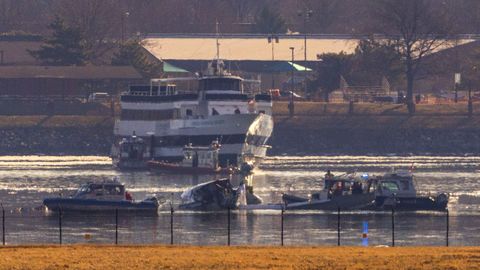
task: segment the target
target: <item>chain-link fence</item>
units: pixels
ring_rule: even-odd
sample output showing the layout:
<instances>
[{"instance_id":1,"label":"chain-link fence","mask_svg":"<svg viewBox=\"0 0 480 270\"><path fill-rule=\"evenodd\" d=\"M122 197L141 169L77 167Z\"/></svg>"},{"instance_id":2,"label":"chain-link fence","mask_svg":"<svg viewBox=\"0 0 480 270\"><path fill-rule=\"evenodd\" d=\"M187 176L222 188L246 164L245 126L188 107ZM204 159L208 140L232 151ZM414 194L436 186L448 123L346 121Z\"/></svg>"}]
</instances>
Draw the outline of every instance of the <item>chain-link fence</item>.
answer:
<instances>
[{"instance_id":1,"label":"chain-link fence","mask_svg":"<svg viewBox=\"0 0 480 270\"><path fill-rule=\"evenodd\" d=\"M477 232L480 221L480 216L472 215L452 215L447 212L432 213L428 212L319 212L315 211L303 212L274 210L266 211L245 211L237 210L218 212L184 212L166 211L153 215L143 215L119 211L96 213L46 213L42 211L21 212L4 209L1 216L2 226L2 244L7 245L32 244L65 244L88 243L119 244L164 244L187 245L334 245L364 245L411 246L480 245L480 236Z\"/></svg>"}]
</instances>

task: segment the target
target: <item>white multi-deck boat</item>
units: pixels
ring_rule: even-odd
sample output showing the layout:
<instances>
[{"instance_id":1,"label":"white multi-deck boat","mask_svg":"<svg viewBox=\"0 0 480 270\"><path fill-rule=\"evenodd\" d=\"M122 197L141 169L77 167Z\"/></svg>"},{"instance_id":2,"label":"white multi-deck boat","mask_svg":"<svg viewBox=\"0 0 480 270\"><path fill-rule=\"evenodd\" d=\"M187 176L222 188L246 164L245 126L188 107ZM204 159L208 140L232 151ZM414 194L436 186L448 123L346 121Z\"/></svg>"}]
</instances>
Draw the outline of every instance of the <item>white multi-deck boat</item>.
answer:
<instances>
[{"instance_id":1,"label":"white multi-deck boat","mask_svg":"<svg viewBox=\"0 0 480 270\"><path fill-rule=\"evenodd\" d=\"M247 93L244 89L245 80L228 72L225 68L223 61L218 58L209 63L207 71L193 78L178 78L152 79L149 86L131 86L129 91L121 96L121 117L115 124L114 132L115 138L112 150L112 155L115 164L115 157L119 156L119 143L125 138L135 134L147 143L146 151L152 159L170 162L180 162L183 158L183 147L188 144L209 146L213 140L218 140L222 147L219 153L219 163L223 168L230 165L239 166L245 162L252 163L257 163L264 158L268 147L266 143L272 132L273 122L271 114L272 104L270 94ZM192 91L179 89L179 84L190 85L196 85Z\"/></svg>"}]
</instances>

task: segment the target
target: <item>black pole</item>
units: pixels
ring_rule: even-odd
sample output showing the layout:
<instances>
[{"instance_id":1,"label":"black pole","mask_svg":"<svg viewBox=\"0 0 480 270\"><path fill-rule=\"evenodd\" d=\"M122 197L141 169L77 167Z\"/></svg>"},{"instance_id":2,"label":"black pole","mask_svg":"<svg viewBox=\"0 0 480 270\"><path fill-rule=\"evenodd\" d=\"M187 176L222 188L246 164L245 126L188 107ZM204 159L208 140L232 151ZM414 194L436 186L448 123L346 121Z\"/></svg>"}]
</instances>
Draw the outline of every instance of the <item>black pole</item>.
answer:
<instances>
[{"instance_id":1,"label":"black pole","mask_svg":"<svg viewBox=\"0 0 480 270\"><path fill-rule=\"evenodd\" d=\"M59 244L62 245L62 211L60 207L59 209L59 221L58 219L59 223Z\"/></svg>"},{"instance_id":2,"label":"black pole","mask_svg":"<svg viewBox=\"0 0 480 270\"><path fill-rule=\"evenodd\" d=\"M394 219L395 221L394 214L394 208L392 208L391 215L391 219L392 235L392 247L396 246L395 245L395 228L394 223L395 223Z\"/></svg>"},{"instance_id":3,"label":"black pole","mask_svg":"<svg viewBox=\"0 0 480 270\"><path fill-rule=\"evenodd\" d=\"M229 247L231 242L230 236L231 224L231 218L230 214L231 216L231 211L230 207L228 207L228 211L227 214L228 218L226 219L228 219L228 223L226 224L228 224L227 229L228 239L227 243Z\"/></svg>"},{"instance_id":4,"label":"black pole","mask_svg":"<svg viewBox=\"0 0 480 270\"><path fill-rule=\"evenodd\" d=\"M292 56L291 69L291 89L289 105L288 104L289 109L289 113L290 117L293 117L294 115L294 92L295 88L294 77L294 72L295 68L294 63L294 47L290 47L291 52Z\"/></svg>"},{"instance_id":5,"label":"black pole","mask_svg":"<svg viewBox=\"0 0 480 270\"><path fill-rule=\"evenodd\" d=\"M446 245L448 248L449 244L449 211L450 210L446 209Z\"/></svg>"},{"instance_id":6,"label":"black pole","mask_svg":"<svg viewBox=\"0 0 480 270\"><path fill-rule=\"evenodd\" d=\"M2 209L2 242L5 247L6 240L5 242L5 211L3 205L4 204L0 204L0 205Z\"/></svg>"},{"instance_id":7,"label":"black pole","mask_svg":"<svg viewBox=\"0 0 480 270\"><path fill-rule=\"evenodd\" d=\"M115 209L115 245L118 245L118 209Z\"/></svg>"},{"instance_id":8,"label":"black pole","mask_svg":"<svg viewBox=\"0 0 480 270\"><path fill-rule=\"evenodd\" d=\"M340 222L340 207L338 207L337 212L337 245L339 246L341 245L340 238L340 229L341 231Z\"/></svg>"},{"instance_id":9,"label":"black pole","mask_svg":"<svg viewBox=\"0 0 480 270\"><path fill-rule=\"evenodd\" d=\"M285 211L283 207L282 206L281 215L281 246L284 246L284 211Z\"/></svg>"},{"instance_id":10,"label":"black pole","mask_svg":"<svg viewBox=\"0 0 480 270\"><path fill-rule=\"evenodd\" d=\"M174 242L173 229L173 220L174 210L172 205L171 204L170 215L171 213L170 218L170 243L172 246Z\"/></svg>"},{"instance_id":11,"label":"black pole","mask_svg":"<svg viewBox=\"0 0 480 270\"><path fill-rule=\"evenodd\" d=\"M468 117L471 118L473 114L473 103L471 95L471 89L469 89L468 104Z\"/></svg>"}]
</instances>

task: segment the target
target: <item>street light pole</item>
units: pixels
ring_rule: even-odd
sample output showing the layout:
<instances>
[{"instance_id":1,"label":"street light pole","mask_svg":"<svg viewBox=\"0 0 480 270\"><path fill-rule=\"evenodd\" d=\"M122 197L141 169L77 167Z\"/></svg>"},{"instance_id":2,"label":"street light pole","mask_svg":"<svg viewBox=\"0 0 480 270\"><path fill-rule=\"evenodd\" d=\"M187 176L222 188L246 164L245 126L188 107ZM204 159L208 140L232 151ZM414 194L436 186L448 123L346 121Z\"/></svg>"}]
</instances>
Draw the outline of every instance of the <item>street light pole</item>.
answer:
<instances>
[{"instance_id":1,"label":"street light pole","mask_svg":"<svg viewBox=\"0 0 480 270\"><path fill-rule=\"evenodd\" d=\"M279 43L279 39L278 35L274 35L272 32L272 34L268 36L268 42L272 44L272 67L274 64L275 59L274 54L274 45L275 43ZM271 73L272 79L272 84L271 88L274 89L275 89L275 83L274 72L272 69L272 75Z\"/></svg>"},{"instance_id":2,"label":"street light pole","mask_svg":"<svg viewBox=\"0 0 480 270\"><path fill-rule=\"evenodd\" d=\"M289 107L290 117L293 117L294 113L294 91L295 87L294 80L294 68L295 70L294 61L294 52L295 48L294 47L290 47L292 59L291 64L291 88L290 99L288 107Z\"/></svg>"},{"instance_id":3,"label":"street light pole","mask_svg":"<svg viewBox=\"0 0 480 270\"><path fill-rule=\"evenodd\" d=\"M126 29L126 20L130 14L129 12L125 12L121 14L121 37L122 45L125 41Z\"/></svg>"},{"instance_id":4,"label":"street light pole","mask_svg":"<svg viewBox=\"0 0 480 270\"><path fill-rule=\"evenodd\" d=\"M304 95L307 95L307 47L307 25L308 21L312 15L313 11L306 8L305 9L304 11L300 11L298 15L303 16L304 26L303 24L304 40L304 84L303 82L304 90Z\"/></svg>"}]
</instances>

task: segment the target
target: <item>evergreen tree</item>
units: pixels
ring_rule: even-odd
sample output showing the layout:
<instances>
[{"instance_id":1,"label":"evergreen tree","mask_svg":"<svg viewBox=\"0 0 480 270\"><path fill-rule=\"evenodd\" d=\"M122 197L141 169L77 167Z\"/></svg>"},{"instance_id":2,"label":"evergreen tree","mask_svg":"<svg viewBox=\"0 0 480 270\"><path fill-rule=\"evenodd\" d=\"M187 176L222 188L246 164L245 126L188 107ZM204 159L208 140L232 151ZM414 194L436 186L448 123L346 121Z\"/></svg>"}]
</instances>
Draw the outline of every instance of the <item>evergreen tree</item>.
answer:
<instances>
[{"instance_id":1,"label":"evergreen tree","mask_svg":"<svg viewBox=\"0 0 480 270\"><path fill-rule=\"evenodd\" d=\"M355 50L355 53L353 59L353 69L350 78L355 84L368 85L378 84L379 81L384 77L388 78L389 81L396 83L403 80L403 68L400 54L398 52L393 42L383 41L378 41L372 38L370 39L361 40Z\"/></svg>"},{"instance_id":2,"label":"evergreen tree","mask_svg":"<svg viewBox=\"0 0 480 270\"><path fill-rule=\"evenodd\" d=\"M81 32L78 28L67 26L63 20L58 15L49 26L49 28L52 32L52 36L46 39L40 49L36 51L29 51L29 53L43 64L48 65L64 66L67 65L82 65L86 63L88 58L88 52L84 38Z\"/></svg>"},{"instance_id":3,"label":"evergreen tree","mask_svg":"<svg viewBox=\"0 0 480 270\"><path fill-rule=\"evenodd\" d=\"M147 57L144 50L139 42L135 40L129 40L121 45L118 52L114 54L111 63L113 65L119 66L130 65L137 69L143 76L148 78L155 77L159 76L162 70L161 64L150 61Z\"/></svg>"},{"instance_id":4,"label":"evergreen tree","mask_svg":"<svg viewBox=\"0 0 480 270\"><path fill-rule=\"evenodd\" d=\"M273 34L286 33L287 29L286 25L284 20L279 13L274 12L270 10L265 6L260 13L255 19L255 23L253 27L253 33Z\"/></svg>"},{"instance_id":5,"label":"evergreen tree","mask_svg":"<svg viewBox=\"0 0 480 270\"><path fill-rule=\"evenodd\" d=\"M349 54L342 52L338 54L330 53L318 55L321 60L318 62L318 66L316 70L315 79L310 82L309 89L316 89L320 88L322 92L324 100L328 103L328 95L333 91L339 88L340 84L340 80L341 76L347 77L352 73L353 55Z\"/></svg>"}]
</instances>

